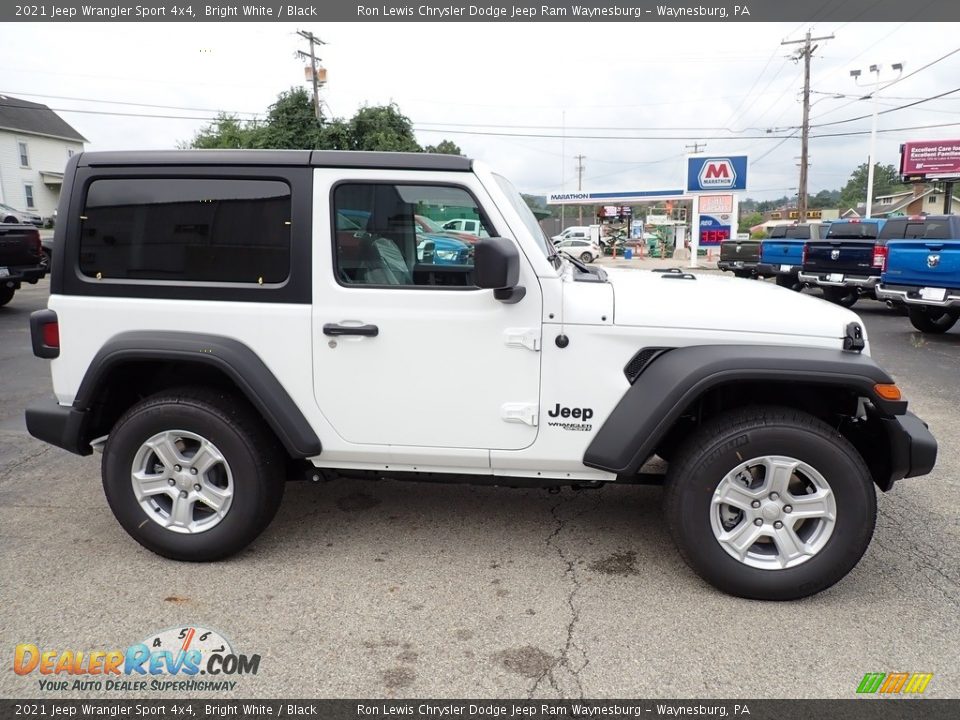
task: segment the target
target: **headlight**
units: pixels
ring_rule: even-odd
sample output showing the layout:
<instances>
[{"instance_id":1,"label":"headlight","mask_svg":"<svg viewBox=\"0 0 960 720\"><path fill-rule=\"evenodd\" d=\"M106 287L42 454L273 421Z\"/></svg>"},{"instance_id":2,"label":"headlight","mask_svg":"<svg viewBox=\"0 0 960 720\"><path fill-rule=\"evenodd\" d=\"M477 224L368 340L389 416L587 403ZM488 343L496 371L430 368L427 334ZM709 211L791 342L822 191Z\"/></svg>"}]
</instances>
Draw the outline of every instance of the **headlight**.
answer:
<instances>
[{"instance_id":1,"label":"headlight","mask_svg":"<svg viewBox=\"0 0 960 720\"><path fill-rule=\"evenodd\" d=\"M441 260L452 261L456 259L458 255L457 251L453 250L439 250L435 252L435 256Z\"/></svg>"}]
</instances>

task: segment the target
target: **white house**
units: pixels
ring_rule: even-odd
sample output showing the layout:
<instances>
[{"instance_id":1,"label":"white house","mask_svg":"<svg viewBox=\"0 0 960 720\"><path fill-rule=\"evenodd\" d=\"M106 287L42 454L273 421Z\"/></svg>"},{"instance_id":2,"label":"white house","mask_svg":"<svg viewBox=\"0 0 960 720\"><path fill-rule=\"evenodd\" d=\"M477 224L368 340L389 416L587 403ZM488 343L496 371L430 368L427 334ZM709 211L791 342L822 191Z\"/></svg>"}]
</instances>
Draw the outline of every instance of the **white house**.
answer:
<instances>
[{"instance_id":1,"label":"white house","mask_svg":"<svg viewBox=\"0 0 960 720\"><path fill-rule=\"evenodd\" d=\"M86 139L47 106L0 94L0 202L18 209L32 210L44 218L50 217L57 206L66 162L75 153L82 151Z\"/></svg>"}]
</instances>

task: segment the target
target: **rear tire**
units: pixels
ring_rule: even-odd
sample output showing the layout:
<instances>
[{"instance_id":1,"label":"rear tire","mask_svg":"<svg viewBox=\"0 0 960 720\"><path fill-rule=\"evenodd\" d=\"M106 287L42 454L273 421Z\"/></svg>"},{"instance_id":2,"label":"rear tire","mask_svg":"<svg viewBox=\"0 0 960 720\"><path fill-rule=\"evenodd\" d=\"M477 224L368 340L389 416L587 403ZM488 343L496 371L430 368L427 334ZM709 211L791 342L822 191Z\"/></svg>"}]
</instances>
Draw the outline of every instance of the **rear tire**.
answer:
<instances>
[{"instance_id":1,"label":"rear tire","mask_svg":"<svg viewBox=\"0 0 960 720\"><path fill-rule=\"evenodd\" d=\"M753 273L749 271L733 271L734 275L739 278L746 279L750 279L753 277Z\"/></svg>"},{"instance_id":2,"label":"rear tire","mask_svg":"<svg viewBox=\"0 0 960 720\"><path fill-rule=\"evenodd\" d=\"M941 334L950 330L960 317L960 311L947 309L909 306L907 311L910 322L919 332L934 334Z\"/></svg>"},{"instance_id":3,"label":"rear tire","mask_svg":"<svg viewBox=\"0 0 960 720\"><path fill-rule=\"evenodd\" d=\"M822 287L823 293L825 299L829 301L847 308L851 307L856 303L859 298L859 294L857 290L852 288Z\"/></svg>"},{"instance_id":4,"label":"rear tire","mask_svg":"<svg viewBox=\"0 0 960 720\"><path fill-rule=\"evenodd\" d=\"M869 544L875 524L876 500L871 476L861 456L849 442L821 420L792 408L760 406L729 412L707 422L682 445L668 471L665 489L665 513L668 527L684 559L703 579L725 592L741 597L765 600L792 600L815 594L835 584L857 564Z\"/></svg>"},{"instance_id":5,"label":"rear tire","mask_svg":"<svg viewBox=\"0 0 960 720\"><path fill-rule=\"evenodd\" d=\"M15 295L16 289L8 287L0 287L0 307L1 307L9 303Z\"/></svg>"},{"instance_id":6,"label":"rear tire","mask_svg":"<svg viewBox=\"0 0 960 720\"><path fill-rule=\"evenodd\" d=\"M197 387L187 387L150 396L129 409L113 427L105 447L102 462L103 486L109 505L123 528L145 548L170 559L199 562L218 560L240 551L256 538L274 517L283 495L285 478L284 455L275 437L243 399L224 392Z\"/></svg>"},{"instance_id":7,"label":"rear tire","mask_svg":"<svg viewBox=\"0 0 960 720\"><path fill-rule=\"evenodd\" d=\"M797 292L801 291L804 285L798 279L796 275L777 275L775 281L777 285Z\"/></svg>"}]
</instances>

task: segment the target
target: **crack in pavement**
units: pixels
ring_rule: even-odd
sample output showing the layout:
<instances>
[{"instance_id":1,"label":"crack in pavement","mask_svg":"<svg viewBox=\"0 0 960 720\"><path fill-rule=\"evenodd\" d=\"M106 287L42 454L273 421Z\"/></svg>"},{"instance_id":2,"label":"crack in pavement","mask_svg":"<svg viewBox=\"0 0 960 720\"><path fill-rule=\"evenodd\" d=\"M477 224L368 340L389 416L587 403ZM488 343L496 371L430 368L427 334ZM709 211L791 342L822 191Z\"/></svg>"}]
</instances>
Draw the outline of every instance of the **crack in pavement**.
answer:
<instances>
[{"instance_id":1,"label":"crack in pavement","mask_svg":"<svg viewBox=\"0 0 960 720\"><path fill-rule=\"evenodd\" d=\"M11 464L0 467L0 478L8 480L12 478L13 472L41 456L50 452L54 448L49 445L42 445L33 453L22 456Z\"/></svg>"},{"instance_id":2,"label":"crack in pavement","mask_svg":"<svg viewBox=\"0 0 960 720\"><path fill-rule=\"evenodd\" d=\"M586 650L574 641L575 630L580 618L580 609L574 601L582 586L576 570L576 561L569 558L557 539L569 523L597 509L600 503L600 490L595 490L596 498L592 505L585 507L567 519L562 518L560 512L563 507L571 504L576 499L581 499L583 495L569 495L561 498L550 508L550 512L556 523L556 527L544 541L547 546L553 548L565 565L564 574L571 581L571 588L565 600L570 612L570 619L566 627L566 639L559 656L537 677L527 693L531 700L543 681L547 680L552 690L562 697L565 695L559 686L556 674L560 669L566 670L572 677L581 700L584 698L584 690L580 674L591 663ZM579 654L581 661L577 667L572 666L571 652Z\"/></svg>"}]
</instances>

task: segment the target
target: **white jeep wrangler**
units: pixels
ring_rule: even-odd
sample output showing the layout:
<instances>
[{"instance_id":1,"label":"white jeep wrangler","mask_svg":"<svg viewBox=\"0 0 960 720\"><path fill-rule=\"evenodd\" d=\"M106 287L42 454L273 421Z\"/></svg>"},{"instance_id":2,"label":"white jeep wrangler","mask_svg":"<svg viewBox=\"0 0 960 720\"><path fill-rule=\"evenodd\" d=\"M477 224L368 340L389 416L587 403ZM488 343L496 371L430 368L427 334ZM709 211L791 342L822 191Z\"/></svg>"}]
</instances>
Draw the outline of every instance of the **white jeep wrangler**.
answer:
<instances>
[{"instance_id":1,"label":"white jeep wrangler","mask_svg":"<svg viewBox=\"0 0 960 720\"><path fill-rule=\"evenodd\" d=\"M875 485L885 492L899 479L929 473L936 459L936 441L909 411L892 379L869 358L865 332L853 312L768 284L671 272L602 270L558 254L508 180L467 158L420 154L301 151L174 151L77 154L67 165L57 227L49 306L31 317L34 353L50 360L56 400L26 410L31 435L83 456L101 448L103 485L110 507L127 532L152 551L177 560L210 561L236 553L256 538L276 514L287 478L343 476L417 478L543 486L665 482L665 519L685 560L705 579L728 593L754 598L791 599L815 593L837 582L860 560L875 528ZM481 223L485 237L455 255L434 253L451 238L417 236L415 215L449 218L452 214Z\"/></svg>"}]
</instances>

